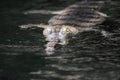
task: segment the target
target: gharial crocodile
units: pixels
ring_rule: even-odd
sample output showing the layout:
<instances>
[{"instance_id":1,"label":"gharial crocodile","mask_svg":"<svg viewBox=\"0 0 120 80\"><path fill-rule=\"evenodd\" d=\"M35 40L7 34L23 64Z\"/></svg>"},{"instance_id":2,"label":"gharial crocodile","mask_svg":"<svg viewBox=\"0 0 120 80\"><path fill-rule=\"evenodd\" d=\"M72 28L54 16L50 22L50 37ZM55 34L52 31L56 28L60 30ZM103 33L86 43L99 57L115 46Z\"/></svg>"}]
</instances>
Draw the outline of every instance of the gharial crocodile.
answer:
<instances>
[{"instance_id":1,"label":"gharial crocodile","mask_svg":"<svg viewBox=\"0 0 120 80\"><path fill-rule=\"evenodd\" d=\"M74 4L69 6L63 10L59 11L54 11L52 12L48 11L48 13L54 14L58 14L54 16L48 21L49 25L38 24L34 24L22 25L19 27L23 28L27 28L31 26L35 26L40 28L44 28L43 34L46 38L46 39L48 42L46 46L46 51L50 51L50 52L55 50L54 48L56 44L60 44L63 45L67 44L68 40L67 39L69 35L75 35L80 32L91 30L95 31L99 31L101 33L105 36L107 36L106 31L95 28L95 26L103 22L106 18L107 17L109 17L105 14L100 12L99 11L103 5L104 5L105 1L85 1L87 0L79 2L78 2ZM29 13L30 13L30 12L26 12L26 14ZM32 10L31 12L32 13ZM34 14L34 11L33 12Z\"/></svg>"}]
</instances>

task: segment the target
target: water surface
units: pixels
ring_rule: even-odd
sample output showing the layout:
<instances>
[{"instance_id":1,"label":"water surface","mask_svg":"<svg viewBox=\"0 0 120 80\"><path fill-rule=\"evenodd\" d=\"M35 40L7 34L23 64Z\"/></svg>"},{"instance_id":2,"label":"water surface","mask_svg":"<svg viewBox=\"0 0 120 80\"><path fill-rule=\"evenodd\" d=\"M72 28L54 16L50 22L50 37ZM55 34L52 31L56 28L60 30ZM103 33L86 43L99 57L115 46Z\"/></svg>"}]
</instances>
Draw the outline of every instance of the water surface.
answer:
<instances>
[{"instance_id":1,"label":"water surface","mask_svg":"<svg viewBox=\"0 0 120 80\"><path fill-rule=\"evenodd\" d=\"M46 42L44 37L42 34L42 29L37 28L31 29L23 30L18 27L18 25L30 23L47 23L50 17L54 16L52 15L46 15L34 14L26 15L22 14L22 11L38 9L43 9L41 8L54 10L63 8L67 5L71 4L73 2L61 1L55 2L51 0L48 4L46 1L48 0L43 1L43 2L39 0L38 1L34 1L28 2L27 0L25 1L14 1L10 2L10 1L6 2L2 1L1 9L0 32L0 80L120 80L120 58L119 60L120 52L120 33L118 29L119 25L119 9L120 11L119 1L117 2L112 2L112 6L109 6L107 10L103 11L108 13L113 19L115 21L107 21L103 23L103 26L108 26L108 30L114 29L115 32L112 32L113 36L110 38L103 37L100 33L94 32L86 32L80 33L70 40L70 43L66 46L57 45L55 53L51 55L47 55L44 50L44 45ZM61 2L61 5L57 5L60 4Z\"/></svg>"}]
</instances>

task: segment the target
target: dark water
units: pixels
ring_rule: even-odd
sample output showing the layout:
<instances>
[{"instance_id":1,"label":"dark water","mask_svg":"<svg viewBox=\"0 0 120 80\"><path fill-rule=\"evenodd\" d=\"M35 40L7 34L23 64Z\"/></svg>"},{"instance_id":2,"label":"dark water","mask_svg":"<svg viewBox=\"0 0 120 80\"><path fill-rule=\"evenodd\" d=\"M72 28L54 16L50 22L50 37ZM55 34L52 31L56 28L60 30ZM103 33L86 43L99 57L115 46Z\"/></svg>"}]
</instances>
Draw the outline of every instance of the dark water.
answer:
<instances>
[{"instance_id":1,"label":"dark water","mask_svg":"<svg viewBox=\"0 0 120 80\"><path fill-rule=\"evenodd\" d=\"M33 29L21 30L18 26L18 25L30 23L46 23L49 18L53 16L54 15L46 15L34 14L26 15L22 14L22 12L27 10L42 9L50 9L52 10L61 9L70 4L76 1L70 0L71 2L60 0L56 2L53 2L56 0L44 0L32 1L34 0L29 1L25 0L25 1L20 0L22 1L1 1L1 7L0 12L1 18L0 23L1 21L0 28L0 80L120 80L120 31L118 30L119 24L119 17L120 10L119 1L115 2L116 1L112 2L112 5L107 7L107 10L102 10L110 15L113 20L114 21L107 21L102 24L103 26L107 26L107 30L110 30L113 35L111 38L107 38L103 37L100 33L94 32L84 32L79 34L75 36L75 39L71 39L69 44L67 46L63 46L57 45L55 53L51 55L47 55L44 50L44 44L46 43L43 35L42 34L42 29L35 28Z\"/></svg>"}]
</instances>

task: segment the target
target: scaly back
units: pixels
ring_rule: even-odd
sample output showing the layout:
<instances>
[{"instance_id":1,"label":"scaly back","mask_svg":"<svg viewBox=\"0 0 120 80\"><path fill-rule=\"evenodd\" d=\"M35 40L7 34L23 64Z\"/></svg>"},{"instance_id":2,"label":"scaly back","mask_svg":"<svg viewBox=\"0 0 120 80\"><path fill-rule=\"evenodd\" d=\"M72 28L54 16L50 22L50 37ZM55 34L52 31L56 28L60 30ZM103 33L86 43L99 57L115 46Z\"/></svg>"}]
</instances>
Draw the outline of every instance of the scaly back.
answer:
<instances>
[{"instance_id":1,"label":"scaly back","mask_svg":"<svg viewBox=\"0 0 120 80\"><path fill-rule=\"evenodd\" d=\"M80 2L70 6L64 9L61 14L59 14L53 17L49 20L49 25L54 26L61 26L65 25L67 26L78 27L82 28L87 27L91 27L97 24L99 24L105 20L105 16L103 16L98 12L103 5L104 3L104 1L87 1L89 2L84 1L82 2Z\"/></svg>"}]
</instances>

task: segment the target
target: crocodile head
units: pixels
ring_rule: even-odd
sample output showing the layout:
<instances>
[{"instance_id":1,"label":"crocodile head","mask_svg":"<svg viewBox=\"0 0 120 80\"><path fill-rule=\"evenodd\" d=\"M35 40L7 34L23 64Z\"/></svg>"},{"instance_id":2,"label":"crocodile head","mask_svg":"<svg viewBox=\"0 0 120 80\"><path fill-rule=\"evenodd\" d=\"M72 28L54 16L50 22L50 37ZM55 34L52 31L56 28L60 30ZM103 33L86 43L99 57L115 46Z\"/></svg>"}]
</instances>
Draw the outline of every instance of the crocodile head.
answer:
<instances>
[{"instance_id":1,"label":"crocodile head","mask_svg":"<svg viewBox=\"0 0 120 80\"><path fill-rule=\"evenodd\" d=\"M54 51L54 48L56 44L67 45L68 43L68 36L74 34L74 35L78 33L78 30L76 28L68 26L64 26L60 27L46 27L43 32L43 34L46 38L46 41L50 41L48 43L50 44L46 46L46 50L49 51ZM49 46L49 45L53 45L54 46Z\"/></svg>"}]
</instances>

